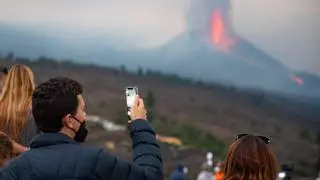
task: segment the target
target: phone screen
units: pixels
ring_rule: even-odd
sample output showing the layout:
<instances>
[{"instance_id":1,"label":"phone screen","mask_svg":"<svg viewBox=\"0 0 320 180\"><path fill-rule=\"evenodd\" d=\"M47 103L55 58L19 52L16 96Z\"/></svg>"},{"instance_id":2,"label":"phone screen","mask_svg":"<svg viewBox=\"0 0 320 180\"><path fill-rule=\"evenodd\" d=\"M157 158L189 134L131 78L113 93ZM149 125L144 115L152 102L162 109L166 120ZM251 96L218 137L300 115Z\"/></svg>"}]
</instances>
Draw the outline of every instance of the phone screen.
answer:
<instances>
[{"instance_id":1,"label":"phone screen","mask_svg":"<svg viewBox=\"0 0 320 180\"><path fill-rule=\"evenodd\" d=\"M138 93L138 91L136 87L127 87L126 90L126 96L127 106L128 108L132 107L133 104L136 96Z\"/></svg>"}]
</instances>

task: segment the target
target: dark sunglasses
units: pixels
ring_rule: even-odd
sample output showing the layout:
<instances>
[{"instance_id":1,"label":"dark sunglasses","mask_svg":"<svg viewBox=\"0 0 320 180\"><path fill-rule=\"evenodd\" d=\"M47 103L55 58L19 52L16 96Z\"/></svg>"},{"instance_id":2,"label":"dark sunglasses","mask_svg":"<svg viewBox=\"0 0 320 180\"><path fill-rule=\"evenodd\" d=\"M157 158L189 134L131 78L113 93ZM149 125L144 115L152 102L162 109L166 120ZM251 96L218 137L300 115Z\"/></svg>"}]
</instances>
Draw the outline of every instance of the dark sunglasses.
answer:
<instances>
[{"instance_id":1,"label":"dark sunglasses","mask_svg":"<svg viewBox=\"0 0 320 180\"><path fill-rule=\"evenodd\" d=\"M271 142L271 141L268 137L262 136L255 136L261 139L265 144L270 144ZM240 139L250 134L239 134L238 136L237 134L236 140Z\"/></svg>"}]
</instances>

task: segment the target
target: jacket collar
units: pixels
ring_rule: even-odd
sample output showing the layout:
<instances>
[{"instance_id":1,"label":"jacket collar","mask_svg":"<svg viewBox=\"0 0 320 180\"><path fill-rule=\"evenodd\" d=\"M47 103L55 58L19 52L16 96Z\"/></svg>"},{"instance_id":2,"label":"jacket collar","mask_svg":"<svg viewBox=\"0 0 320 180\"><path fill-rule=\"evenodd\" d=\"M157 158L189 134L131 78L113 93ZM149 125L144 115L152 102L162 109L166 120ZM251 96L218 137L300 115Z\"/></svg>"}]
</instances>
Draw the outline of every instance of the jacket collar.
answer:
<instances>
[{"instance_id":1,"label":"jacket collar","mask_svg":"<svg viewBox=\"0 0 320 180\"><path fill-rule=\"evenodd\" d=\"M47 146L62 144L78 144L78 143L66 135L61 133L42 133L33 138L32 142L31 140L30 148L39 148Z\"/></svg>"}]
</instances>

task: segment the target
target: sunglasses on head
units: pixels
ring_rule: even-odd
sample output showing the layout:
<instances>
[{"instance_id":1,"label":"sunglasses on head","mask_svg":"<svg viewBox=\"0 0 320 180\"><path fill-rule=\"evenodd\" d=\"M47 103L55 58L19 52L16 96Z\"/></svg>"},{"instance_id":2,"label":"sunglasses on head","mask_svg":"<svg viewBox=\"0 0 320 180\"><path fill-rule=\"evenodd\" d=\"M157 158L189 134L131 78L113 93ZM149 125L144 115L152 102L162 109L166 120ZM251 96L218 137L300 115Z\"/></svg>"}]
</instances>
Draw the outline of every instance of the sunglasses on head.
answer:
<instances>
[{"instance_id":1,"label":"sunglasses on head","mask_svg":"<svg viewBox=\"0 0 320 180\"><path fill-rule=\"evenodd\" d=\"M262 136L254 136L259 138L266 144L270 144L271 142L271 141L268 137ZM236 140L240 139L250 134L239 134L238 136L237 134Z\"/></svg>"}]
</instances>

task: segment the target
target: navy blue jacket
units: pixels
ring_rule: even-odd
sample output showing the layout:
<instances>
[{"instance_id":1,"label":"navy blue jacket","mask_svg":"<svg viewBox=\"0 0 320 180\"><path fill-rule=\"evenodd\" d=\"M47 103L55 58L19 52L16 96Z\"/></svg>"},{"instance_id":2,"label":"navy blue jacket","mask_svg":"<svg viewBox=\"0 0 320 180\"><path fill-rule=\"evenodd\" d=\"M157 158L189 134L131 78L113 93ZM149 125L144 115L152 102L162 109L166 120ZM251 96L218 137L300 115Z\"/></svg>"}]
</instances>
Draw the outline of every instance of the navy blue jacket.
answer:
<instances>
[{"instance_id":1,"label":"navy blue jacket","mask_svg":"<svg viewBox=\"0 0 320 180\"><path fill-rule=\"evenodd\" d=\"M135 120L129 126L130 134L132 139L133 153L133 163L123 161L109 154L100 148L91 148L83 146L61 133L44 133L35 138L31 144L31 149L10 161L7 165L0 170L0 179L3 180L163 180L163 173L162 160L159 147L156 142L155 133L149 124L144 120Z\"/></svg>"},{"instance_id":2,"label":"navy blue jacket","mask_svg":"<svg viewBox=\"0 0 320 180\"><path fill-rule=\"evenodd\" d=\"M171 174L170 179L171 180L187 180L187 178L185 174L184 173L184 166L182 165L178 165L175 171Z\"/></svg>"}]
</instances>

